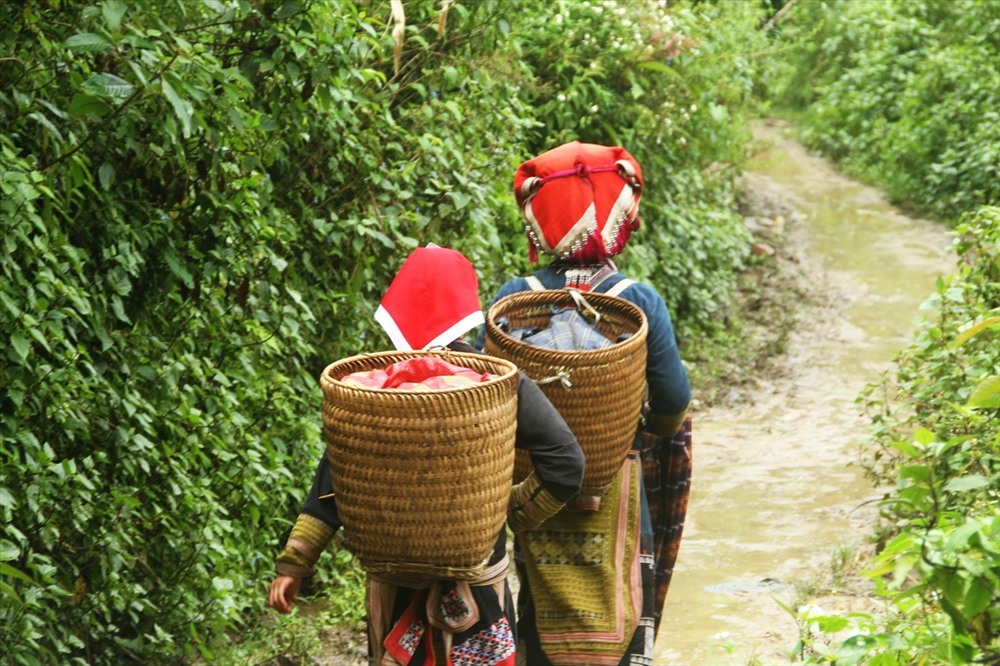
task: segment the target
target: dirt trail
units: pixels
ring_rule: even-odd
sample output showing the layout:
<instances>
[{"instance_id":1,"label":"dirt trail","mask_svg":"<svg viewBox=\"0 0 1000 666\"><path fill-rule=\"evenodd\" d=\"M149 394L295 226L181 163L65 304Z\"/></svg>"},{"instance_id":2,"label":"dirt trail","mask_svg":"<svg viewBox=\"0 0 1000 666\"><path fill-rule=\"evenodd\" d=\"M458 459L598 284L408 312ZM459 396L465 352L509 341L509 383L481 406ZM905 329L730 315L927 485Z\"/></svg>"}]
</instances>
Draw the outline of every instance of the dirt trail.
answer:
<instances>
[{"instance_id":1,"label":"dirt trail","mask_svg":"<svg viewBox=\"0 0 1000 666\"><path fill-rule=\"evenodd\" d=\"M810 603L831 610L865 607L867 586L857 574L830 586L831 563L863 558L874 517L876 492L853 464L868 427L854 403L863 386L891 367L892 356L910 342L921 303L932 293L935 277L951 269L950 239L939 225L905 216L886 203L878 191L849 180L786 136L780 123L761 123L754 131L763 148L748 167L747 225L777 252L774 259L785 264L787 278L810 297L777 372L736 395L736 402L696 412L694 448L695 464L687 524L657 644L657 664L784 664L795 663L790 653L798 638L796 621L778 604ZM815 598L802 593L803 585L817 583L830 585Z\"/></svg>"}]
</instances>

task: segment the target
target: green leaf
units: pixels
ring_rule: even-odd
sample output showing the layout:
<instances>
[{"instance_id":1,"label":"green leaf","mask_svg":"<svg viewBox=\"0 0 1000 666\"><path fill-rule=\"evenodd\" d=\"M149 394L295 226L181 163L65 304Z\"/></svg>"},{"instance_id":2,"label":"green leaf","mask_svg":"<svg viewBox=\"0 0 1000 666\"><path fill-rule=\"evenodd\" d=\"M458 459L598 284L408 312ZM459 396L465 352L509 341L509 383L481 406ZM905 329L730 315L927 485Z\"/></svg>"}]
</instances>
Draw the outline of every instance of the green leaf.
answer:
<instances>
[{"instance_id":1,"label":"green leaf","mask_svg":"<svg viewBox=\"0 0 1000 666\"><path fill-rule=\"evenodd\" d=\"M0 595L5 597L14 599L19 605L23 606L25 604L21 598L12 587L6 584L7 583L0 582Z\"/></svg>"},{"instance_id":2,"label":"green leaf","mask_svg":"<svg viewBox=\"0 0 1000 666\"><path fill-rule=\"evenodd\" d=\"M21 556L21 550L15 542L4 539L0 539L0 562L9 562L16 559Z\"/></svg>"},{"instance_id":3,"label":"green leaf","mask_svg":"<svg viewBox=\"0 0 1000 666\"><path fill-rule=\"evenodd\" d=\"M924 465L907 465L900 468L899 474L900 478L907 479L913 479L922 482L927 481L930 476L930 470L928 466Z\"/></svg>"},{"instance_id":4,"label":"green leaf","mask_svg":"<svg viewBox=\"0 0 1000 666\"><path fill-rule=\"evenodd\" d=\"M13 317L17 317L21 314L21 310L11 297L5 292L0 292L0 300Z\"/></svg>"},{"instance_id":5,"label":"green leaf","mask_svg":"<svg viewBox=\"0 0 1000 666\"><path fill-rule=\"evenodd\" d=\"M21 571L7 564L0 562L0 576L8 578L12 578L24 581L35 585L39 584L29 576ZM5 548L4 557L8 554ZM5 544L9 544L11 542L4 542Z\"/></svg>"},{"instance_id":6,"label":"green leaf","mask_svg":"<svg viewBox=\"0 0 1000 666\"><path fill-rule=\"evenodd\" d=\"M274 17L278 19L284 19L293 16L302 11L301 3L296 1L285 2L275 13Z\"/></svg>"},{"instance_id":7,"label":"green leaf","mask_svg":"<svg viewBox=\"0 0 1000 666\"><path fill-rule=\"evenodd\" d=\"M673 68L660 61L646 61L638 64L638 67L656 72L670 75L678 79L684 79L679 72Z\"/></svg>"},{"instance_id":8,"label":"green leaf","mask_svg":"<svg viewBox=\"0 0 1000 666\"><path fill-rule=\"evenodd\" d=\"M119 31L121 26L121 21L127 9L127 4L118 0L107 0L101 5L101 10L108 27L115 32Z\"/></svg>"},{"instance_id":9,"label":"green leaf","mask_svg":"<svg viewBox=\"0 0 1000 666\"><path fill-rule=\"evenodd\" d=\"M473 198L469 195L461 192L453 191L448 193L448 194L454 203L456 210L460 210L466 207Z\"/></svg>"},{"instance_id":10,"label":"green leaf","mask_svg":"<svg viewBox=\"0 0 1000 666\"><path fill-rule=\"evenodd\" d=\"M171 252L165 255L165 259L172 274L181 280L187 288L192 289L194 285L193 277L184 265L180 261L176 255Z\"/></svg>"},{"instance_id":11,"label":"green leaf","mask_svg":"<svg viewBox=\"0 0 1000 666\"><path fill-rule=\"evenodd\" d=\"M105 162L100 167L98 171L99 182L104 190L107 191L111 189L115 179L115 168L109 163Z\"/></svg>"},{"instance_id":12,"label":"green leaf","mask_svg":"<svg viewBox=\"0 0 1000 666\"><path fill-rule=\"evenodd\" d=\"M953 344L954 347L958 347L967 340L983 330L992 326L995 324L1000 324L1000 316L993 317L990 317L970 327L962 332L955 340Z\"/></svg>"},{"instance_id":13,"label":"green leaf","mask_svg":"<svg viewBox=\"0 0 1000 666\"><path fill-rule=\"evenodd\" d=\"M24 361L26 358L30 349L30 343L26 337L19 332L15 331L11 336L11 346L19 361Z\"/></svg>"},{"instance_id":14,"label":"green leaf","mask_svg":"<svg viewBox=\"0 0 1000 666\"><path fill-rule=\"evenodd\" d=\"M27 117L35 120L49 131L54 136L61 142L63 139L62 135L59 131L48 118L47 116L40 112L29 113Z\"/></svg>"},{"instance_id":15,"label":"green leaf","mask_svg":"<svg viewBox=\"0 0 1000 666\"><path fill-rule=\"evenodd\" d=\"M112 310L118 320L130 324L132 323L125 310L124 305L121 299L118 295L113 295L110 300Z\"/></svg>"},{"instance_id":16,"label":"green leaf","mask_svg":"<svg viewBox=\"0 0 1000 666\"><path fill-rule=\"evenodd\" d=\"M976 534L982 527L981 521L972 520L954 529L948 534L946 546L947 550L954 551L965 549L972 535Z\"/></svg>"},{"instance_id":17,"label":"green leaf","mask_svg":"<svg viewBox=\"0 0 1000 666\"><path fill-rule=\"evenodd\" d=\"M92 76L81 85L82 89L87 92L104 97L121 100L130 96L134 90L134 86L127 81L113 74L105 73L100 73Z\"/></svg>"},{"instance_id":18,"label":"green leaf","mask_svg":"<svg viewBox=\"0 0 1000 666\"><path fill-rule=\"evenodd\" d=\"M190 103L180 97L168 81L164 78L162 81L162 88L165 96L171 104L177 117L181 123L182 133L185 138L189 138L191 133L191 126L190 121L193 113L193 109Z\"/></svg>"},{"instance_id":19,"label":"green leaf","mask_svg":"<svg viewBox=\"0 0 1000 666\"><path fill-rule=\"evenodd\" d=\"M990 485L990 480L982 475L972 474L952 479L945 484L944 491L961 492L982 488Z\"/></svg>"},{"instance_id":20,"label":"green leaf","mask_svg":"<svg viewBox=\"0 0 1000 666\"><path fill-rule=\"evenodd\" d=\"M847 619L838 615L825 615L821 616L810 616L808 619L810 623L815 622L823 633L835 633L844 630L849 624Z\"/></svg>"},{"instance_id":21,"label":"green leaf","mask_svg":"<svg viewBox=\"0 0 1000 666\"><path fill-rule=\"evenodd\" d=\"M82 117L93 116L99 118L104 116L110 111L110 107L103 101L92 95L82 93L78 93L73 96L68 109L71 114Z\"/></svg>"},{"instance_id":22,"label":"green leaf","mask_svg":"<svg viewBox=\"0 0 1000 666\"><path fill-rule=\"evenodd\" d=\"M995 375L986 378L979 383L969 397L966 406L974 409L983 408L993 408L1000 407L1000 375Z\"/></svg>"},{"instance_id":23,"label":"green leaf","mask_svg":"<svg viewBox=\"0 0 1000 666\"><path fill-rule=\"evenodd\" d=\"M898 450L909 457L917 457L921 451L910 442L905 440L897 440L889 442L889 446Z\"/></svg>"},{"instance_id":24,"label":"green leaf","mask_svg":"<svg viewBox=\"0 0 1000 666\"><path fill-rule=\"evenodd\" d=\"M96 52L108 50L112 47L111 42L101 35L85 32L76 34L68 38L63 44L71 50L83 52Z\"/></svg>"},{"instance_id":25,"label":"green leaf","mask_svg":"<svg viewBox=\"0 0 1000 666\"><path fill-rule=\"evenodd\" d=\"M714 121L718 123L727 122L729 115L727 108L721 104L709 103L708 108L709 114Z\"/></svg>"},{"instance_id":26,"label":"green leaf","mask_svg":"<svg viewBox=\"0 0 1000 666\"><path fill-rule=\"evenodd\" d=\"M985 610L991 602L993 598L993 590L989 588L977 579L972 579L966 592L965 598L963 603L966 616L970 618Z\"/></svg>"}]
</instances>

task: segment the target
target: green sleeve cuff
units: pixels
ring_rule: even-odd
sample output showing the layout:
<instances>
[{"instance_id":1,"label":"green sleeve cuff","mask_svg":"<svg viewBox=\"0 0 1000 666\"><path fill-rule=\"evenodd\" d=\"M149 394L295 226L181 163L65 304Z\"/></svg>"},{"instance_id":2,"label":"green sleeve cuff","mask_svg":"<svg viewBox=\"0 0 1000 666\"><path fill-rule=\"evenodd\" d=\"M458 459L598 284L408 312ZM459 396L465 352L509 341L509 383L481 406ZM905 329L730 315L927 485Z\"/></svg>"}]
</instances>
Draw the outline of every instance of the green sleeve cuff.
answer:
<instances>
[{"instance_id":1,"label":"green sleeve cuff","mask_svg":"<svg viewBox=\"0 0 1000 666\"><path fill-rule=\"evenodd\" d=\"M276 559L276 567L279 574L302 578L310 576L315 573L314 565L333 538L334 532L330 527L318 519L306 514L300 514L297 519L292 529L285 547Z\"/></svg>"},{"instance_id":2,"label":"green sleeve cuff","mask_svg":"<svg viewBox=\"0 0 1000 666\"><path fill-rule=\"evenodd\" d=\"M656 434L663 437L672 437L681 428L686 414L686 409L678 414L672 415L650 414L647 421L649 429Z\"/></svg>"},{"instance_id":3,"label":"green sleeve cuff","mask_svg":"<svg viewBox=\"0 0 1000 666\"><path fill-rule=\"evenodd\" d=\"M535 473L531 472L526 479L512 488L508 511L508 525L515 534L528 529L534 529L562 509L565 503L555 498L549 491L542 487Z\"/></svg>"}]
</instances>

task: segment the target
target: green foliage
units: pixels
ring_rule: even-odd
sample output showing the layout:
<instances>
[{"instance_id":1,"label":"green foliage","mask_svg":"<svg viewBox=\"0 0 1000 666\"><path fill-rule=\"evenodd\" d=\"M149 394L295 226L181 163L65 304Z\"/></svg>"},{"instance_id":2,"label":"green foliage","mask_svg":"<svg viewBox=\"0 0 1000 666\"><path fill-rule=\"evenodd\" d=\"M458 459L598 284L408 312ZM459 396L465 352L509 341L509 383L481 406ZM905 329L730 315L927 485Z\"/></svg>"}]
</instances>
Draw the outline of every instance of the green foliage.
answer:
<instances>
[{"instance_id":1,"label":"green foliage","mask_svg":"<svg viewBox=\"0 0 1000 666\"><path fill-rule=\"evenodd\" d=\"M0 429L4 521L0 536L2 638L8 657L16 663L170 661L211 654L210 639L259 606L276 548L321 448L316 377L326 361L387 344L367 334L368 313L394 271L399 253L429 239L462 248L463 237L505 205L490 174L512 171L513 159L500 149L519 118L503 78L479 73L482 28L469 29L463 43L427 31L396 73L391 38L361 3L122 3L109 0L100 4L3 5L3 44L18 44L17 57L0 61L0 163L4 252L0 320L8 346ZM464 17L469 26L488 25L485 2Z\"/></svg>"},{"instance_id":2,"label":"green foliage","mask_svg":"<svg viewBox=\"0 0 1000 666\"><path fill-rule=\"evenodd\" d=\"M784 40L801 44L796 57L776 63L774 69L784 86L772 82L772 93L786 102L805 107L805 141L841 163L849 172L884 186L892 199L945 220L983 204L995 204L1000 198L1000 64L1000 11L993 0L854 2L847 0L804 0L781 25ZM812 40L797 42L803 35L816 35Z\"/></svg>"}]
</instances>

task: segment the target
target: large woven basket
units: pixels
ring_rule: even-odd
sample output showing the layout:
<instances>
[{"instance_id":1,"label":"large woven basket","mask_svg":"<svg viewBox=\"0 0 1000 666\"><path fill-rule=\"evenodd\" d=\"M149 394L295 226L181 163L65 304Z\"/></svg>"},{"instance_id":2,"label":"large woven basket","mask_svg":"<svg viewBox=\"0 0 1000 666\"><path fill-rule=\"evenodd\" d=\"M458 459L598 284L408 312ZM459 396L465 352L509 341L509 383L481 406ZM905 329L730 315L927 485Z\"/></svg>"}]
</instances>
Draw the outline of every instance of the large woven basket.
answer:
<instances>
[{"instance_id":1,"label":"large woven basket","mask_svg":"<svg viewBox=\"0 0 1000 666\"><path fill-rule=\"evenodd\" d=\"M323 425L338 511L344 527L345 542L368 573L413 575L464 580L481 576L505 522L513 475L518 373L513 363L484 355L449 351L380 352L347 358L327 366L320 379L323 392ZM471 386L423 392L394 389L374 389L349 386L337 380L350 373L376 369L417 356L431 354L478 372L495 374L499 378Z\"/></svg>"},{"instance_id":2,"label":"large woven basket","mask_svg":"<svg viewBox=\"0 0 1000 666\"><path fill-rule=\"evenodd\" d=\"M583 293L586 302L601 315L596 327L609 339L616 340L623 334L629 334L628 338L611 346L595 350L566 351L546 349L517 339L505 333L497 323L504 318L511 328L532 327L546 328L555 308L573 307L577 304L570 290L540 290L516 293L500 299L489 309L486 320L485 350L488 354L509 360L536 382L561 414L578 440L586 458L585 475L580 493L580 498L599 497L604 493L631 447L639 421L645 388L647 320L641 309L623 298L602 294ZM518 450L515 466L515 483L530 472L530 461L527 455Z\"/></svg>"}]
</instances>

